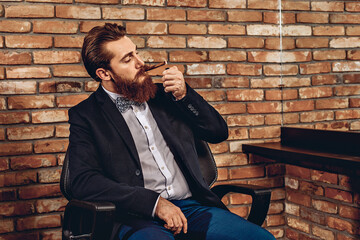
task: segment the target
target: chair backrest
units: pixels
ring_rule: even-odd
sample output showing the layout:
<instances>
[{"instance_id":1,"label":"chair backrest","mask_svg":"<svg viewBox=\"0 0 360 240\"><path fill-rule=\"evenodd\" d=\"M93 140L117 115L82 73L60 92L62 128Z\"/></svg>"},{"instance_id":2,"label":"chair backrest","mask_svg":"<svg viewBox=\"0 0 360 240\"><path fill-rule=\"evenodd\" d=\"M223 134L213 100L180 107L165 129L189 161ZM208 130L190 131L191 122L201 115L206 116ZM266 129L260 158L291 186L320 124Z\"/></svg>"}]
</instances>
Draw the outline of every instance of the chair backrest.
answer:
<instances>
[{"instance_id":1,"label":"chair backrest","mask_svg":"<svg viewBox=\"0 0 360 240\"><path fill-rule=\"evenodd\" d=\"M68 151L67 149L63 163L63 165L60 180L60 188L62 193L65 197L66 199L70 201L72 199L71 186L69 174L69 156Z\"/></svg>"},{"instance_id":2,"label":"chair backrest","mask_svg":"<svg viewBox=\"0 0 360 240\"><path fill-rule=\"evenodd\" d=\"M205 141L200 140L196 140L195 144L198 156L199 163L200 165L200 169L205 180L207 184L211 187L217 179L217 169L216 164L211 151L208 145ZM69 155L67 150L63 164L61 176L60 181L60 187L61 191L66 198L70 201L72 199L71 186L69 175Z\"/></svg>"}]
</instances>

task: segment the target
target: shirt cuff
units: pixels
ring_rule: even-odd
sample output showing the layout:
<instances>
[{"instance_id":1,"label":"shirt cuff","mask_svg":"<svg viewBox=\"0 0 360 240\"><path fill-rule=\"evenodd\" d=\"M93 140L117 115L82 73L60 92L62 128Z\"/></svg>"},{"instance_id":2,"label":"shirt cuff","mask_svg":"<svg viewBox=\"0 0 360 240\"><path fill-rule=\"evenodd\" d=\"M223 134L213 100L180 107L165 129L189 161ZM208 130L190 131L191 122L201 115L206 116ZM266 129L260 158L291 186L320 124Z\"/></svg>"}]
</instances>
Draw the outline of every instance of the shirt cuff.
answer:
<instances>
[{"instance_id":1,"label":"shirt cuff","mask_svg":"<svg viewBox=\"0 0 360 240\"><path fill-rule=\"evenodd\" d=\"M152 217L154 218L155 216L155 212L160 196L161 195L159 195L154 206L152 213Z\"/></svg>"}]
</instances>

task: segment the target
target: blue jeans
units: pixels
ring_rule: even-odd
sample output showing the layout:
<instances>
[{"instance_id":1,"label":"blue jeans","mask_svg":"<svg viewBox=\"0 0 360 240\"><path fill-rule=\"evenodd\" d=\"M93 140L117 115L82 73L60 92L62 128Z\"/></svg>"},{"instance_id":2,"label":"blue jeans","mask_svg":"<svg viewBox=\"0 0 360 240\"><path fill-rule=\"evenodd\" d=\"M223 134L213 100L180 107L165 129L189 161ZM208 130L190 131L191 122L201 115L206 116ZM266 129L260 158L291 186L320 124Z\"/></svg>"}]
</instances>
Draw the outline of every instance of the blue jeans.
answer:
<instances>
[{"instance_id":1,"label":"blue jeans","mask_svg":"<svg viewBox=\"0 0 360 240\"><path fill-rule=\"evenodd\" d=\"M197 201L190 199L185 200L175 200L170 201L181 209L188 221L188 233L186 234L182 233L178 235L174 236L172 232L164 227L163 226L163 222L152 220L141 220L121 226L119 233L119 240L167 240L182 239L191 240L272 240L276 239L266 230L254 224L249 222L241 217L226 210L214 207L201 206Z\"/></svg>"}]
</instances>

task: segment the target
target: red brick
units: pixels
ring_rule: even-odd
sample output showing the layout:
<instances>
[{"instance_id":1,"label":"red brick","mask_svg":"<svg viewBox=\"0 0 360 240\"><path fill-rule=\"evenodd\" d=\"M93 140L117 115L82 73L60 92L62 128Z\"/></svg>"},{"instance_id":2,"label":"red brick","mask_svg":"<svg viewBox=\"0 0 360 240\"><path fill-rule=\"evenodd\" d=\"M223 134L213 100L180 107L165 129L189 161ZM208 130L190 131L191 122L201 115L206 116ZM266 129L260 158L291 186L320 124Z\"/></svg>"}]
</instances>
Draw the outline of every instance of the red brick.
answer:
<instances>
[{"instance_id":1,"label":"red brick","mask_svg":"<svg viewBox=\"0 0 360 240\"><path fill-rule=\"evenodd\" d=\"M14 225L13 219L0 219L0 234L2 233L6 233L13 232L15 228Z\"/></svg>"},{"instance_id":2,"label":"red brick","mask_svg":"<svg viewBox=\"0 0 360 240\"><path fill-rule=\"evenodd\" d=\"M242 87L247 88L249 87L249 79L246 77L226 77L224 78L219 78L216 83L218 85L223 88L238 88Z\"/></svg>"},{"instance_id":3,"label":"red brick","mask_svg":"<svg viewBox=\"0 0 360 240\"><path fill-rule=\"evenodd\" d=\"M39 82L39 92L42 93L55 93L56 91L56 82L54 81L48 81L44 82Z\"/></svg>"},{"instance_id":4,"label":"red brick","mask_svg":"<svg viewBox=\"0 0 360 240\"><path fill-rule=\"evenodd\" d=\"M190 75L212 75L225 74L225 65L223 64L189 64L191 65L187 65L187 74Z\"/></svg>"},{"instance_id":5,"label":"red brick","mask_svg":"<svg viewBox=\"0 0 360 240\"><path fill-rule=\"evenodd\" d=\"M206 34L207 32L207 26L204 24L189 24L171 23L173 24L169 24L169 33L172 34L183 34L181 35L190 34L198 35L201 34Z\"/></svg>"},{"instance_id":6,"label":"red brick","mask_svg":"<svg viewBox=\"0 0 360 240\"><path fill-rule=\"evenodd\" d=\"M231 48L246 48L244 49L251 48L263 48L264 46L264 39L252 37L230 37L228 40L228 47Z\"/></svg>"},{"instance_id":7,"label":"red brick","mask_svg":"<svg viewBox=\"0 0 360 240\"><path fill-rule=\"evenodd\" d=\"M228 21L233 22L261 22L263 18L262 15L262 13L257 11L229 11L228 14Z\"/></svg>"},{"instance_id":8,"label":"red brick","mask_svg":"<svg viewBox=\"0 0 360 240\"><path fill-rule=\"evenodd\" d=\"M225 92L222 90L219 90L215 91L198 91L199 94L207 101L224 101L226 97Z\"/></svg>"},{"instance_id":9,"label":"red brick","mask_svg":"<svg viewBox=\"0 0 360 240\"><path fill-rule=\"evenodd\" d=\"M338 96L342 96L357 95L360 93L360 87L356 86L338 86L334 88L334 94Z\"/></svg>"},{"instance_id":10,"label":"red brick","mask_svg":"<svg viewBox=\"0 0 360 240\"><path fill-rule=\"evenodd\" d=\"M317 38L314 37L310 38L302 38L296 39L296 47L299 48L327 48L329 45L329 39L327 38Z\"/></svg>"},{"instance_id":11,"label":"red brick","mask_svg":"<svg viewBox=\"0 0 360 240\"><path fill-rule=\"evenodd\" d=\"M230 197L230 203L233 204L237 205L246 204L251 204L252 202L252 198L251 196L237 193L238 194L231 194Z\"/></svg>"},{"instance_id":12,"label":"red brick","mask_svg":"<svg viewBox=\"0 0 360 240\"><path fill-rule=\"evenodd\" d=\"M247 64L233 63L229 63L227 66L227 73L230 75L241 75L258 76L262 74L262 65L258 64Z\"/></svg>"},{"instance_id":13,"label":"red brick","mask_svg":"<svg viewBox=\"0 0 360 240\"><path fill-rule=\"evenodd\" d=\"M301 219L310 221L314 223L317 223L321 225L325 225L325 218L324 214L318 212L313 210L314 209L301 208L300 214L301 218Z\"/></svg>"},{"instance_id":14,"label":"red brick","mask_svg":"<svg viewBox=\"0 0 360 240\"><path fill-rule=\"evenodd\" d=\"M275 88L279 87L281 80L281 79L277 77L271 77L273 78L268 77L270 78L255 79L251 79L250 83L252 88Z\"/></svg>"},{"instance_id":15,"label":"red brick","mask_svg":"<svg viewBox=\"0 0 360 240\"><path fill-rule=\"evenodd\" d=\"M190 37L187 42L188 42L188 46L191 48L226 48L226 40L220 37L211 37L193 36L195 37Z\"/></svg>"},{"instance_id":16,"label":"red brick","mask_svg":"<svg viewBox=\"0 0 360 240\"><path fill-rule=\"evenodd\" d=\"M32 122L35 123L45 123L60 122L64 122L68 121L68 114L66 110L48 110L46 111L33 112L32 115Z\"/></svg>"},{"instance_id":17,"label":"red brick","mask_svg":"<svg viewBox=\"0 0 360 240\"><path fill-rule=\"evenodd\" d=\"M24 127L8 128L7 131L7 136L9 140L22 140L39 139L53 137L54 135L54 127L52 126L39 126L35 127Z\"/></svg>"},{"instance_id":18,"label":"red brick","mask_svg":"<svg viewBox=\"0 0 360 240\"><path fill-rule=\"evenodd\" d=\"M27 33L31 31L31 23L26 21L7 20L1 20L0 23L0 32L19 33Z\"/></svg>"},{"instance_id":19,"label":"red brick","mask_svg":"<svg viewBox=\"0 0 360 240\"><path fill-rule=\"evenodd\" d=\"M342 201L351 203L353 199L352 196L353 195L349 192L343 191L338 189L330 188L325 188L325 196L329 198Z\"/></svg>"},{"instance_id":20,"label":"red brick","mask_svg":"<svg viewBox=\"0 0 360 240\"><path fill-rule=\"evenodd\" d=\"M224 11L214 10L188 10L187 13L187 20L192 21L225 21L226 17L226 15Z\"/></svg>"},{"instance_id":21,"label":"red brick","mask_svg":"<svg viewBox=\"0 0 360 240\"><path fill-rule=\"evenodd\" d=\"M83 43L83 36L55 36L54 39L54 47L59 48L81 48Z\"/></svg>"},{"instance_id":22,"label":"red brick","mask_svg":"<svg viewBox=\"0 0 360 240\"><path fill-rule=\"evenodd\" d=\"M0 52L0 57L2 60L2 64L7 65L28 65L32 63L32 61L31 54L27 52L20 52L22 53L15 52L11 52L5 51L7 52Z\"/></svg>"},{"instance_id":23,"label":"red brick","mask_svg":"<svg viewBox=\"0 0 360 240\"><path fill-rule=\"evenodd\" d=\"M13 155L19 155L30 154L32 151L32 144L30 143L2 143L4 144L0 144L0 156Z\"/></svg>"},{"instance_id":24,"label":"red brick","mask_svg":"<svg viewBox=\"0 0 360 240\"><path fill-rule=\"evenodd\" d=\"M273 10L277 10L279 6L278 5L278 1L276 0L267 0L267 4L263 4L263 1L259 0L248 0L248 8L251 9L262 9Z\"/></svg>"},{"instance_id":25,"label":"red brick","mask_svg":"<svg viewBox=\"0 0 360 240\"><path fill-rule=\"evenodd\" d=\"M296 16L296 18L297 22L304 23L328 23L329 21L329 14L325 13L298 13Z\"/></svg>"},{"instance_id":26,"label":"red brick","mask_svg":"<svg viewBox=\"0 0 360 240\"><path fill-rule=\"evenodd\" d=\"M316 184L312 182L301 181L300 183L300 187L299 189L303 192L307 193L311 195L322 196L324 195L324 189L323 187Z\"/></svg>"},{"instance_id":27,"label":"red brick","mask_svg":"<svg viewBox=\"0 0 360 240\"><path fill-rule=\"evenodd\" d=\"M29 113L25 112L9 112L1 113L0 111L0 124L6 124L23 123L29 123L30 121Z\"/></svg>"},{"instance_id":28,"label":"red brick","mask_svg":"<svg viewBox=\"0 0 360 240\"><path fill-rule=\"evenodd\" d=\"M223 154L219 155L216 155L214 156L216 163L218 167L227 167L232 166L247 165L248 162L246 154Z\"/></svg>"},{"instance_id":29,"label":"red brick","mask_svg":"<svg viewBox=\"0 0 360 240\"><path fill-rule=\"evenodd\" d=\"M331 87L313 87L311 88L300 88L299 91L299 95L301 99L315 98L319 98L330 97L332 96L333 91Z\"/></svg>"},{"instance_id":30,"label":"red brick","mask_svg":"<svg viewBox=\"0 0 360 240\"><path fill-rule=\"evenodd\" d=\"M229 116L227 119L228 126L251 126L264 125L264 116L260 115L238 115L234 116Z\"/></svg>"},{"instance_id":31,"label":"red brick","mask_svg":"<svg viewBox=\"0 0 360 240\"><path fill-rule=\"evenodd\" d=\"M279 14L278 12L264 12L264 23L280 24ZM291 24L295 23L295 15L294 13L290 13L282 12L282 24Z\"/></svg>"},{"instance_id":32,"label":"red brick","mask_svg":"<svg viewBox=\"0 0 360 240\"><path fill-rule=\"evenodd\" d=\"M280 226L286 225L285 224L285 220L283 215L269 215L266 217L266 221L267 227Z\"/></svg>"},{"instance_id":33,"label":"red brick","mask_svg":"<svg viewBox=\"0 0 360 240\"><path fill-rule=\"evenodd\" d=\"M56 132L55 136L58 137L67 137L68 139L69 135L69 125L57 125L55 131Z\"/></svg>"},{"instance_id":34,"label":"red brick","mask_svg":"<svg viewBox=\"0 0 360 240\"><path fill-rule=\"evenodd\" d=\"M316 100L315 105L316 103L316 109L333 109L344 108L348 108L349 106L349 99L323 99L319 100Z\"/></svg>"},{"instance_id":35,"label":"red brick","mask_svg":"<svg viewBox=\"0 0 360 240\"><path fill-rule=\"evenodd\" d=\"M279 27L276 25L271 25L253 24L247 26L247 34L249 35L268 36L278 36L279 34Z\"/></svg>"},{"instance_id":36,"label":"red brick","mask_svg":"<svg viewBox=\"0 0 360 240\"><path fill-rule=\"evenodd\" d=\"M57 18L78 19L100 19L101 17L101 11L99 7L78 6L73 6L57 5L56 8L56 16ZM106 15L104 13L104 19Z\"/></svg>"},{"instance_id":37,"label":"red brick","mask_svg":"<svg viewBox=\"0 0 360 240\"><path fill-rule=\"evenodd\" d=\"M264 177L264 167L259 166L255 166L253 167L244 167L232 169L230 169L230 178L233 179L240 179L253 178Z\"/></svg>"},{"instance_id":38,"label":"red brick","mask_svg":"<svg viewBox=\"0 0 360 240\"><path fill-rule=\"evenodd\" d=\"M150 38L149 36L147 43L148 47L155 48L184 48L186 47L186 43L185 38L181 37L160 36L151 36Z\"/></svg>"},{"instance_id":39,"label":"red brick","mask_svg":"<svg viewBox=\"0 0 360 240\"><path fill-rule=\"evenodd\" d=\"M246 0L209 0L209 7L212 8L229 8L233 9L242 8L246 8Z\"/></svg>"},{"instance_id":40,"label":"red brick","mask_svg":"<svg viewBox=\"0 0 360 240\"><path fill-rule=\"evenodd\" d=\"M219 24L210 24L208 27L209 34L220 35L245 35L245 26L242 26L234 24L225 24L227 25Z\"/></svg>"},{"instance_id":41,"label":"red brick","mask_svg":"<svg viewBox=\"0 0 360 240\"><path fill-rule=\"evenodd\" d=\"M5 36L5 44L7 48L51 48L52 46L52 37L50 36L41 36L15 35L7 35L9 36Z\"/></svg>"},{"instance_id":42,"label":"red brick","mask_svg":"<svg viewBox=\"0 0 360 240\"><path fill-rule=\"evenodd\" d=\"M49 215L45 216L34 216L23 218L18 219L16 222L16 230L21 231L33 229L45 228L60 227L61 225L61 219L60 215Z\"/></svg>"},{"instance_id":43,"label":"red brick","mask_svg":"<svg viewBox=\"0 0 360 240\"><path fill-rule=\"evenodd\" d=\"M223 104L219 104L213 105L213 106L219 113L223 115L234 114L245 113L246 111L246 105L242 103L224 103Z\"/></svg>"},{"instance_id":44,"label":"red brick","mask_svg":"<svg viewBox=\"0 0 360 240\"><path fill-rule=\"evenodd\" d=\"M239 207L233 207L229 208L230 211L235 214L239 216L244 218L248 215L249 209L249 207L245 206L241 206Z\"/></svg>"},{"instance_id":45,"label":"red brick","mask_svg":"<svg viewBox=\"0 0 360 240\"><path fill-rule=\"evenodd\" d=\"M286 217L287 223L287 225L302 232L309 233L310 231L310 225L309 223L299 219L291 217Z\"/></svg>"},{"instance_id":46,"label":"red brick","mask_svg":"<svg viewBox=\"0 0 360 240\"><path fill-rule=\"evenodd\" d=\"M318 27L313 27L313 35L316 36L338 36L345 35L345 30L344 26L316 26Z\"/></svg>"},{"instance_id":47,"label":"red brick","mask_svg":"<svg viewBox=\"0 0 360 240\"><path fill-rule=\"evenodd\" d=\"M63 169L59 168L57 169L44 169L38 172L38 179L39 183L55 183L60 181L61 170Z\"/></svg>"},{"instance_id":48,"label":"red brick","mask_svg":"<svg viewBox=\"0 0 360 240\"><path fill-rule=\"evenodd\" d=\"M164 9L152 8L148 8L147 11L147 20L159 20L178 21L185 21L186 19L186 11L182 9ZM109 11L113 12L113 8L110 8ZM123 9L123 11L127 11L127 9Z\"/></svg>"},{"instance_id":49,"label":"red brick","mask_svg":"<svg viewBox=\"0 0 360 240\"><path fill-rule=\"evenodd\" d=\"M38 141L34 143L34 152L37 153L50 153L61 152L65 152L68 146L68 140L50 140L46 141L45 140L41 141Z\"/></svg>"},{"instance_id":50,"label":"red brick","mask_svg":"<svg viewBox=\"0 0 360 240\"><path fill-rule=\"evenodd\" d=\"M13 172L7 173L3 175L0 175L0 186L3 187L21 185L25 185L32 184L37 182L37 173L34 171L28 171L26 172Z\"/></svg>"},{"instance_id":51,"label":"red brick","mask_svg":"<svg viewBox=\"0 0 360 240\"><path fill-rule=\"evenodd\" d=\"M290 77L284 77L283 79L283 83L285 87L303 87L310 86L311 82L310 83L310 78L305 78L307 77L302 78Z\"/></svg>"},{"instance_id":52,"label":"red brick","mask_svg":"<svg viewBox=\"0 0 360 240\"><path fill-rule=\"evenodd\" d=\"M193 77L195 78L191 77L193 78L185 78L185 80L191 87L196 89L197 88L211 88L212 86L212 79L207 77L198 77L200 78Z\"/></svg>"},{"instance_id":53,"label":"red brick","mask_svg":"<svg viewBox=\"0 0 360 240\"><path fill-rule=\"evenodd\" d=\"M324 228L318 227L319 226L314 226L312 229L313 236L314 235L320 237L322 239L331 240L335 240L334 232L331 231Z\"/></svg>"},{"instance_id":54,"label":"red brick","mask_svg":"<svg viewBox=\"0 0 360 240\"><path fill-rule=\"evenodd\" d=\"M287 38L283 38L280 46L280 39L278 38L269 38L265 40L265 47L266 49L275 50L281 50L279 49L286 50L295 49L295 40L293 39Z\"/></svg>"},{"instance_id":55,"label":"red brick","mask_svg":"<svg viewBox=\"0 0 360 240\"><path fill-rule=\"evenodd\" d=\"M347 56L348 56L347 58L351 60L360 60L360 51L358 50L349 50L351 51L347 51Z\"/></svg>"},{"instance_id":56,"label":"red brick","mask_svg":"<svg viewBox=\"0 0 360 240\"><path fill-rule=\"evenodd\" d=\"M81 92L82 88L82 82L76 81L59 81L61 82L56 82L55 85L56 92Z\"/></svg>"},{"instance_id":57,"label":"red brick","mask_svg":"<svg viewBox=\"0 0 360 240\"><path fill-rule=\"evenodd\" d=\"M50 64L69 63L80 63L81 55L80 57L80 52L74 51L35 51L33 52L34 62L36 64Z\"/></svg>"},{"instance_id":58,"label":"red brick","mask_svg":"<svg viewBox=\"0 0 360 240\"><path fill-rule=\"evenodd\" d=\"M213 144L209 144L209 146L212 152L215 154L223 153L228 152L229 148L226 142L221 142L223 143Z\"/></svg>"},{"instance_id":59,"label":"red brick","mask_svg":"<svg viewBox=\"0 0 360 240\"><path fill-rule=\"evenodd\" d=\"M87 81L89 82L85 82L85 91L88 92L92 92L97 91L95 90L99 87L99 83L95 81Z\"/></svg>"},{"instance_id":60,"label":"red brick","mask_svg":"<svg viewBox=\"0 0 360 240\"><path fill-rule=\"evenodd\" d=\"M82 94L80 95L75 95L61 96L57 97L56 101L56 105L59 107L72 107L76 105L82 101L88 98L90 96L86 94Z\"/></svg>"},{"instance_id":61,"label":"red brick","mask_svg":"<svg viewBox=\"0 0 360 240\"><path fill-rule=\"evenodd\" d=\"M290 64L284 65L271 64L269 65L265 65L264 68L264 74L267 76L288 75L297 75L298 73L298 65L294 65Z\"/></svg>"},{"instance_id":62,"label":"red brick","mask_svg":"<svg viewBox=\"0 0 360 240\"><path fill-rule=\"evenodd\" d=\"M302 25L286 25L288 26L284 26L282 30L283 30L283 36L311 36L312 34L312 29L310 26Z\"/></svg>"},{"instance_id":63,"label":"red brick","mask_svg":"<svg viewBox=\"0 0 360 240\"><path fill-rule=\"evenodd\" d=\"M45 199L37 200L35 204L37 213L40 213L57 212L66 210L65 209L65 207L68 202L65 198L62 198L58 199Z\"/></svg>"},{"instance_id":64,"label":"red brick","mask_svg":"<svg viewBox=\"0 0 360 240\"><path fill-rule=\"evenodd\" d=\"M34 199L38 198L47 197L60 196L61 194L60 187L59 189L59 184L42 184L40 185L36 185L25 187L19 189L19 199Z\"/></svg>"},{"instance_id":65,"label":"red brick","mask_svg":"<svg viewBox=\"0 0 360 240\"><path fill-rule=\"evenodd\" d=\"M309 195L298 192L288 190L287 195L287 200L294 203L305 206L310 207L311 203L311 197Z\"/></svg>"},{"instance_id":66,"label":"red brick","mask_svg":"<svg viewBox=\"0 0 360 240\"><path fill-rule=\"evenodd\" d=\"M0 158L0 171L4 171L9 169L9 160L6 158Z\"/></svg>"},{"instance_id":67,"label":"red brick","mask_svg":"<svg viewBox=\"0 0 360 240\"><path fill-rule=\"evenodd\" d=\"M327 51L315 51L313 52L313 56L314 60L331 60L344 59L346 58L346 54L345 50L331 50Z\"/></svg>"},{"instance_id":68,"label":"red brick","mask_svg":"<svg viewBox=\"0 0 360 240\"><path fill-rule=\"evenodd\" d=\"M312 11L318 11L335 12L340 12L344 10L344 3L342 2L332 2L316 1L318 2L313 2L311 3L311 7Z\"/></svg>"},{"instance_id":69,"label":"red brick","mask_svg":"<svg viewBox=\"0 0 360 240\"><path fill-rule=\"evenodd\" d=\"M247 139L249 138L247 129L243 128L230 128L229 131L229 135L228 140L232 140Z\"/></svg>"},{"instance_id":70,"label":"red brick","mask_svg":"<svg viewBox=\"0 0 360 240\"><path fill-rule=\"evenodd\" d=\"M332 123L321 123L315 124L315 129L330 130L336 130L345 131L349 131L349 123L347 122L336 122Z\"/></svg>"},{"instance_id":71,"label":"red brick","mask_svg":"<svg viewBox=\"0 0 360 240\"><path fill-rule=\"evenodd\" d=\"M78 65L56 65L54 66L53 67L53 75L57 77L89 77L89 76L85 68L85 67Z\"/></svg>"},{"instance_id":72,"label":"red brick","mask_svg":"<svg viewBox=\"0 0 360 240\"><path fill-rule=\"evenodd\" d=\"M280 128L276 126L272 126L268 127L264 127L252 128L249 130L250 136L250 138L276 138L280 137Z\"/></svg>"},{"instance_id":73,"label":"red brick","mask_svg":"<svg viewBox=\"0 0 360 240\"><path fill-rule=\"evenodd\" d=\"M42 5L36 4L38 5L15 5L7 6L5 9L5 17L8 18L50 18L54 17L54 6L46 5Z\"/></svg>"},{"instance_id":74,"label":"red brick","mask_svg":"<svg viewBox=\"0 0 360 240\"><path fill-rule=\"evenodd\" d=\"M360 107L360 98L350 98L350 100L349 98L350 102L349 106L352 107L357 108L355 107Z\"/></svg>"},{"instance_id":75,"label":"red brick","mask_svg":"<svg viewBox=\"0 0 360 240\"><path fill-rule=\"evenodd\" d=\"M340 110L342 111L337 111L335 112L336 120L349 119L356 119L360 118L360 110Z\"/></svg>"},{"instance_id":76,"label":"red brick","mask_svg":"<svg viewBox=\"0 0 360 240\"><path fill-rule=\"evenodd\" d=\"M327 217L327 225L331 228L336 229L342 231L346 231L351 234L356 234L356 227L352 224L349 222L345 220L333 217Z\"/></svg>"},{"instance_id":77,"label":"red brick","mask_svg":"<svg viewBox=\"0 0 360 240\"><path fill-rule=\"evenodd\" d=\"M167 24L163 23L151 22L128 22L126 26L127 34L151 34L158 35L167 34Z\"/></svg>"},{"instance_id":78,"label":"red brick","mask_svg":"<svg viewBox=\"0 0 360 240\"><path fill-rule=\"evenodd\" d=\"M277 102L263 102L259 103L248 103L247 105L248 109L248 113L273 113L280 112L281 110L281 105Z\"/></svg>"},{"instance_id":79,"label":"red brick","mask_svg":"<svg viewBox=\"0 0 360 240\"><path fill-rule=\"evenodd\" d=\"M346 11L353 12L358 12L360 11L360 7L359 3L353 2L346 2L345 5L346 3L345 7Z\"/></svg>"},{"instance_id":80,"label":"red brick","mask_svg":"<svg viewBox=\"0 0 360 240\"><path fill-rule=\"evenodd\" d=\"M10 67L6 69L7 78L10 79L19 79L42 78L50 78L51 76L50 69L47 67Z\"/></svg>"},{"instance_id":81,"label":"red brick","mask_svg":"<svg viewBox=\"0 0 360 240\"><path fill-rule=\"evenodd\" d=\"M44 240L61 240L62 238L62 233L61 229L57 229L59 230L45 231L44 231L40 233L41 235L41 239ZM115 0L117 1L119 0Z\"/></svg>"},{"instance_id":82,"label":"red brick","mask_svg":"<svg viewBox=\"0 0 360 240\"><path fill-rule=\"evenodd\" d=\"M54 166L56 165L56 160L55 156L51 155L35 155L33 156L15 157L11 158L10 165L11 169L14 170L18 170L29 169Z\"/></svg>"},{"instance_id":83,"label":"red brick","mask_svg":"<svg viewBox=\"0 0 360 240\"><path fill-rule=\"evenodd\" d=\"M72 34L77 33L78 29L78 23L74 22L60 21L34 21L33 26L33 32L36 33L56 33Z\"/></svg>"},{"instance_id":84,"label":"red brick","mask_svg":"<svg viewBox=\"0 0 360 240\"><path fill-rule=\"evenodd\" d=\"M50 95L45 95L47 96L21 96L9 97L8 100L8 108L11 109L31 109L46 108L50 108L54 107L54 96Z\"/></svg>"},{"instance_id":85,"label":"red brick","mask_svg":"<svg viewBox=\"0 0 360 240\"><path fill-rule=\"evenodd\" d=\"M308 100L306 101L299 101L295 102L291 101L285 103L284 110L286 112L297 112L306 111L310 111L314 110L314 101L312 100Z\"/></svg>"},{"instance_id":86,"label":"red brick","mask_svg":"<svg viewBox=\"0 0 360 240\"><path fill-rule=\"evenodd\" d=\"M286 171L287 175L294 177L303 178L301 179L306 179L310 180L310 169L296 166L292 165L286 165Z\"/></svg>"},{"instance_id":87,"label":"red brick","mask_svg":"<svg viewBox=\"0 0 360 240\"><path fill-rule=\"evenodd\" d=\"M123 3L125 5L132 4L130 5L135 4L140 5L157 6L164 6L165 2L165 0L124 0Z\"/></svg>"},{"instance_id":88,"label":"red brick","mask_svg":"<svg viewBox=\"0 0 360 240\"><path fill-rule=\"evenodd\" d=\"M38 3L36 2L56 3L71 3L74 1L70 0L26 0L26 2L33 2ZM74 0L76 1L78 0Z\"/></svg>"},{"instance_id":89,"label":"red brick","mask_svg":"<svg viewBox=\"0 0 360 240\"><path fill-rule=\"evenodd\" d=\"M309 11L310 9L310 3L307 1L300 1L294 2L290 0L284 0L286 1L282 1L281 4L283 10L305 10Z\"/></svg>"},{"instance_id":90,"label":"red brick","mask_svg":"<svg viewBox=\"0 0 360 240\"><path fill-rule=\"evenodd\" d=\"M319 181L331 184L338 184L338 176L337 174L321 171L315 170L311 170L311 179L315 181Z\"/></svg>"},{"instance_id":91,"label":"red brick","mask_svg":"<svg viewBox=\"0 0 360 240\"><path fill-rule=\"evenodd\" d=\"M231 90L227 91L227 95L228 101L260 101L264 99L264 94L263 90L247 90L243 89L245 90Z\"/></svg>"},{"instance_id":92,"label":"red brick","mask_svg":"<svg viewBox=\"0 0 360 240\"><path fill-rule=\"evenodd\" d=\"M309 61L311 58L311 52L299 52L301 51L293 52L288 52L280 54L279 52L258 52L254 51L248 53L248 61L253 62L279 62L281 61L286 63L287 62L302 62Z\"/></svg>"},{"instance_id":93,"label":"red brick","mask_svg":"<svg viewBox=\"0 0 360 240\"><path fill-rule=\"evenodd\" d=\"M20 239L33 240L38 240L40 239L39 234L39 232L27 232L23 233L15 233L7 234L6 236L6 240L16 240Z\"/></svg>"},{"instance_id":94,"label":"red brick","mask_svg":"<svg viewBox=\"0 0 360 240\"><path fill-rule=\"evenodd\" d=\"M265 93L265 99L268 100L290 100L297 99L298 97L298 90L294 89L289 89L285 90L267 90Z\"/></svg>"},{"instance_id":95,"label":"red brick","mask_svg":"<svg viewBox=\"0 0 360 240\"><path fill-rule=\"evenodd\" d=\"M330 47L333 48L356 48L360 47L360 43L359 42L360 38L358 37L349 37L347 38L335 38L330 41Z\"/></svg>"},{"instance_id":96,"label":"red brick","mask_svg":"<svg viewBox=\"0 0 360 240\"><path fill-rule=\"evenodd\" d=\"M360 23L360 16L356 14L331 14L330 17L330 23L331 23L340 24L338 23L347 24L356 24Z\"/></svg>"},{"instance_id":97,"label":"red brick","mask_svg":"<svg viewBox=\"0 0 360 240\"><path fill-rule=\"evenodd\" d=\"M312 122L323 121L327 121L334 120L334 114L332 111L328 111L326 112L305 112L300 114L300 121L303 122Z\"/></svg>"},{"instance_id":98,"label":"red brick","mask_svg":"<svg viewBox=\"0 0 360 240\"><path fill-rule=\"evenodd\" d=\"M207 5L207 1L205 0L192 1L174 0L168 0L167 2L167 6L185 7L206 7Z\"/></svg>"},{"instance_id":99,"label":"red brick","mask_svg":"<svg viewBox=\"0 0 360 240\"><path fill-rule=\"evenodd\" d=\"M157 51L146 51L144 50L139 52L139 55L143 61L148 62L146 63L161 62L167 60L168 60L167 53L166 51L161 51L163 50Z\"/></svg>"},{"instance_id":100,"label":"red brick","mask_svg":"<svg viewBox=\"0 0 360 240\"><path fill-rule=\"evenodd\" d=\"M351 206L340 205L339 211L339 215L344 218L348 219L359 220L360 218L360 210L359 208L349 207Z\"/></svg>"},{"instance_id":101,"label":"red brick","mask_svg":"<svg viewBox=\"0 0 360 240\"><path fill-rule=\"evenodd\" d=\"M275 115L269 115L265 116L265 124L268 125L275 125L279 124L280 125L282 120L282 116L279 114Z\"/></svg>"},{"instance_id":102,"label":"red brick","mask_svg":"<svg viewBox=\"0 0 360 240\"><path fill-rule=\"evenodd\" d=\"M212 61L237 61L235 62L245 61L246 59L246 53L241 51L227 51L223 50L225 51L210 51L209 54L209 60Z\"/></svg>"},{"instance_id":103,"label":"red brick","mask_svg":"<svg viewBox=\"0 0 360 240\"><path fill-rule=\"evenodd\" d=\"M346 28L346 35L352 36L356 36L360 35L360 26L349 26L347 27Z\"/></svg>"}]
</instances>

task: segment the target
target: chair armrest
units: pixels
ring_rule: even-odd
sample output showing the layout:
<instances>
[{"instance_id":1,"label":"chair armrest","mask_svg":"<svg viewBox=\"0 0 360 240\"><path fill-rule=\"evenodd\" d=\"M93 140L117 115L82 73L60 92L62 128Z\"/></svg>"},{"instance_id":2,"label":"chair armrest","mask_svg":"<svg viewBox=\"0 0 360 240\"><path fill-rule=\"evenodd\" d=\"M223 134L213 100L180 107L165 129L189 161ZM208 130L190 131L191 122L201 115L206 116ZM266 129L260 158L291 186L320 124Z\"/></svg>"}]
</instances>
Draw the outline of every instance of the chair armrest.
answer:
<instances>
[{"instance_id":1,"label":"chair armrest","mask_svg":"<svg viewBox=\"0 0 360 240\"><path fill-rule=\"evenodd\" d=\"M260 226L262 225L266 217L269 208L271 195L271 190L267 188L262 187L253 185L237 184L231 184L227 185L225 184L215 186L211 189L220 199L226 194L231 192L240 193L252 196L252 203L250 213L247 220Z\"/></svg>"},{"instance_id":2,"label":"chair armrest","mask_svg":"<svg viewBox=\"0 0 360 240\"><path fill-rule=\"evenodd\" d=\"M92 202L75 200L71 200L67 205L65 209L62 233L62 240L79 239L85 239L108 240L110 237L112 232L115 208L115 204L108 202Z\"/></svg>"}]
</instances>

